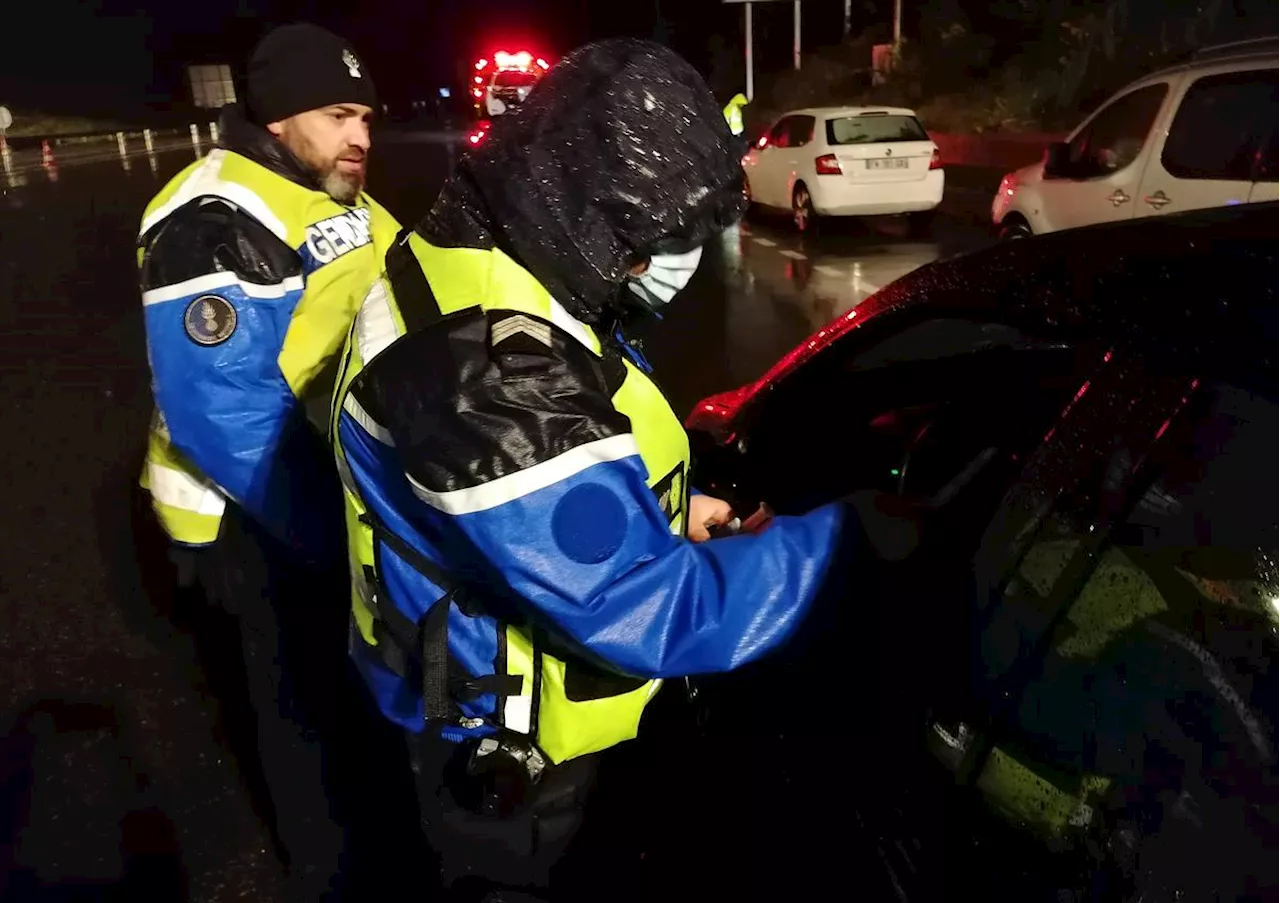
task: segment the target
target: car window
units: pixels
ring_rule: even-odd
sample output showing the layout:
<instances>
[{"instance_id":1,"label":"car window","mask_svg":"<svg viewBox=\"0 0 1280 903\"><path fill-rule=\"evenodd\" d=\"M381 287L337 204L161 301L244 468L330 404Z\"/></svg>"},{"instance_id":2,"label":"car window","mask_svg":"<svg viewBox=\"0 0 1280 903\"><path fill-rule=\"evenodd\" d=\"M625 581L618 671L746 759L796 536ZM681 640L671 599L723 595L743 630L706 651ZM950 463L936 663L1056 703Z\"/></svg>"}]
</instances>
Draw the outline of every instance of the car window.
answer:
<instances>
[{"instance_id":1,"label":"car window","mask_svg":"<svg viewBox=\"0 0 1280 903\"><path fill-rule=\"evenodd\" d=\"M1138 89L1116 100L1097 114L1089 123L1069 144L1068 163L1079 177L1090 178L1120 171L1133 163L1141 152L1168 91L1167 83L1159 83Z\"/></svg>"},{"instance_id":2,"label":"car window","mask_svg":"<svg viewBox=\"0 0 1280 903\"><path fill-rule=\"evenodd\" d=\"M778 148L785 148L790 146L790 137L792 117L788 116L780 120L774 127L770 133L768 143L771 146Z\"/></svg>"},{"instance_id":3,"label":"car window","mask_svg":"<svg viewBox=\"0 0 1280 903\"><path fill-rule=\"evenodd\" d=\"M862 115L834 118L826 121L827 144L834 146L909 141L928 141L928 134L915 116L881 113L867 113Z\"/></svg>"},{"instance_id":4,"label":"car window","mask_svg":"<svg viewBox=\"0 0 1280 903\"><path fill-rule=\"evenodd\" d=\"M1277 622L1277 514L1275 505L1256 502L1277 495L1278 420L1275 401L1233 386L1216 385L1203 389L1193 409L1161 423L1160 441L1145 460L1146 477L1135 485L1133 505L1111 532L1091 574L1078 585L1054 649L1064 656L1097 656L1121 631L1181 603L1250 613L1272 628ZM1048 598L1065 574L1067 562L1086 540L1095 519L1087 507L1068 503L1060 508L1048 529L1028 550L1017 571L1025 585L1039 597ZM1122 455L1109 461L1111 469L1133 470L1140 463Z\"/></svg>"},{"instance_id":5,"label":"car window","mask_svg":"<svg viewBox=\"0 0 1280 903\"><path fill-rule=\"evenodd\" d=\"M1097 356L1066 344L1041 342L1005 324L953 318L930 318L923 321L878 324L879 339L869 334L836 342L779 382L751 415L747 456L752 473L740 482L759 493L759 498L780 511L803 511L854 489L877 488L945 502L956 496L956 481L971 464L982 469L990 462L990 449L1023 448L1032 438L1042 435L1052 417L1080 386L1080 368L1096 365ZM916 449L907 466L907 450Z\"/></svg>"},{"instance_id":6,"label":"car window","mask_svg":"<svg viewBox=\"0 0 1280 903\"><path fill-rule=\"evenodd\" d=\"M807 115L790 116L791 124L789 131L790 139L789 147L801 147L807 145L813 137L815 118Z\"/></svg>"},{"instance_id":7,"label":"car window","mask_svg":"<svg viewBox=\"0 0 1280 903\"><path fill-rule=\"evenodd\" d=\"M1270 138L1271 154L1274 158L1274 133L1277 120L1277 74L1275 68L1208 76L1196 80L1187 91L1170 128L1161 159L1164 169L1175 178L1250 181L1260 154ZM1270 180L1275 178L1273 165Z\"/></svg>"}]
</instances>

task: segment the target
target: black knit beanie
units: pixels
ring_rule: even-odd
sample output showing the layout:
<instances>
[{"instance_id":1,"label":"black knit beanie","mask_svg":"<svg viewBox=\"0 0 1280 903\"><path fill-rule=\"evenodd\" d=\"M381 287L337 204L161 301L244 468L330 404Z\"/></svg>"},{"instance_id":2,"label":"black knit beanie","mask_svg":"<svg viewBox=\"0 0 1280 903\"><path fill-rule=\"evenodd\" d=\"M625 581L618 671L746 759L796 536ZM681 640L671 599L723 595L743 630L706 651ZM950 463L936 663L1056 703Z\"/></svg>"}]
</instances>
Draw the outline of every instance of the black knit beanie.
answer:
<instances>
[{"instance_id":1,"label":"black knit beanie","mask_svg":"<svg viewBox=\"0 0 1280 903\"><path fill-rule=\"evenodd\" d=\"M251 121L263 126L303 112L339 103L356 103L376 108L377 100L372 78L350 44L330 31L312 24L300 23L277 28L263 38L252 53L247 68L247 112Z\"/></svg>"}]
</instances>

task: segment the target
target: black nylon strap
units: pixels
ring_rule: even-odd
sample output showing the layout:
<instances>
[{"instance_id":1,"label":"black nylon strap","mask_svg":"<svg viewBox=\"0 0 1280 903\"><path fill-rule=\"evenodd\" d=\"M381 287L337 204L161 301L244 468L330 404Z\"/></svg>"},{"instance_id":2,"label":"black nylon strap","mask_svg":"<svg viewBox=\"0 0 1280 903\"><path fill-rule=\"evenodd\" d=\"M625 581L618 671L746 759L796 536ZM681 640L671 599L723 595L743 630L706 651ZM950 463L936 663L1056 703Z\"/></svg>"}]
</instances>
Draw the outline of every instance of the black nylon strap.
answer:
<instances>
[{"instance_id":1,"label":"black nylon strap","mask_svg":"<svg viewBox=\"0 0 1280 903\"><path fill-rule=\"evenodd\" d=\"M433 604L428 610L424 620L421 636L421 661L424 716L427 721L456 722L460 713L450 694L447 632L453 592L450 592Z\"/></svg>"},{"instance_id":2,"label":"black nylon strap","mask_svg":"<svg viewBox=\"0 0 1280 903\"><path fill-rule=\"evenodd\" d=\"M389 667L401 677L408 675L407 651L413 650L420 655L425 719L455 722L460 714L450 695L448 639L448 615L450 607L461 595L461 589L446 572L367 513L360 516L361 523L371 528L377 538L390 547L399 557L446 592L430 606L420 625L414 623L389 604L378 606L378 617L399 650L384 659Z\"/></svg>"},{"instance_id":3,"label":"black nylon strap","mask_svg":"<svg viewBox=\"0 0 1280 903\"><path fill-rule=\"evenodd\" d=\"M523 688L523 677L518 674L497 673L478 677L472 677L451 681L451 687L457 695L468 698L473 698L490 693L499 695L514 696L520 695Z\"/></svg>"},{"instance_id":4,"label":"black nylon strap","mask_svg":"<svg viewBox=\"0 0 1280 903\"><path fill-rule=\"evenodd\" d=\"M386 255L387 276L398 308L404 321L407 333L412 333L435 324L444 317L427 278L409 246L409 236L414 232L410 227L402 230Z\"/></svg>"}]
</instances>

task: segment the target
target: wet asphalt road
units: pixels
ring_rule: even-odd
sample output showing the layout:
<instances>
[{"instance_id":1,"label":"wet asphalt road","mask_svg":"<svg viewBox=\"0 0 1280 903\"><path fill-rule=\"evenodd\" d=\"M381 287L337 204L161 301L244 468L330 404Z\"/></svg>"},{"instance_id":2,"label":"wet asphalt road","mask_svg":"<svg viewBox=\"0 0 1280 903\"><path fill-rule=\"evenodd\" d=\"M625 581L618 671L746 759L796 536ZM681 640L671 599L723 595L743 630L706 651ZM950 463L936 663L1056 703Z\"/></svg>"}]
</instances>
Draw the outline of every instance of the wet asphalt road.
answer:
<instances>
[{"instance_id":1,"label":"wet asphalt road","mask_svg":"<svg viewBox=\"0 0 1280 903\"><path fill-rule=\"evenodd\" d=\"M190 147L153 156L61 167L53 174L27 160L0 179L0 493L6 505L0 549L0 900L71 899L73 890L115 888L121 899L217 901L282 899L281 871L230 747L226 723L212 690L233 676L219 675L217 659L201 659L191 638L193 622L152 579L157 540L131 513L130 501L151 405L132 248L140 210L165 180L196 156ZM699 398L757 377L780 355L836 314L918 265L983 243L982 212L999 173L968 176L969 189L950 190L932 240L910 241L900 221L843 224L814 239L798 239L783 222L756 216L723 237L665 319L644 332L658 378L681 415ZM375 147L369 188L404 222L424 212L448 172L450 147L438 141L402 139Z\"/></svg>"}]
</instances>

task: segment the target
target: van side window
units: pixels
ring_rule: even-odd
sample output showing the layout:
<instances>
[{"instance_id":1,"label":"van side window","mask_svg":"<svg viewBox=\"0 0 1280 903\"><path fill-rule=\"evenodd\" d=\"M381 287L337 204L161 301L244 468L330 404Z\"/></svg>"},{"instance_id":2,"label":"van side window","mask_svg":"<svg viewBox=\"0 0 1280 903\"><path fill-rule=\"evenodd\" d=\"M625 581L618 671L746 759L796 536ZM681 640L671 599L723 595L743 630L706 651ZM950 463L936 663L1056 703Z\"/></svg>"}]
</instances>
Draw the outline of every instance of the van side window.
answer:
<instances>
[{"instance_id":1,"label":"van side window","mask_svg":"<svg viewBox=\"0 0 1280 903\"><path fill-rule=\"evenodd\" d=\"M1187 91L1171 126L1160 161L1166 171L1177 179L1252 181L1254 170L1273 135L1278 115L1276 69L1266 69L1207 76L1196 80ZM1275 180L1273 165L1268 180Z\"/></svg>"},{"instance_id":2,"label":"van side window","mask_svg":"<svg viewBox=\"0 0 1280 903\"><path fill-rule=\"evenodd\" d=\"M1074 174L1084 178L1094 178L1123 170L1134 162L1143 148L1168 91L1167 83L1158 83L1138 89L1120 98L1104 109L1070 142L1068 158Z\"/></svg>"}]
</instances>

